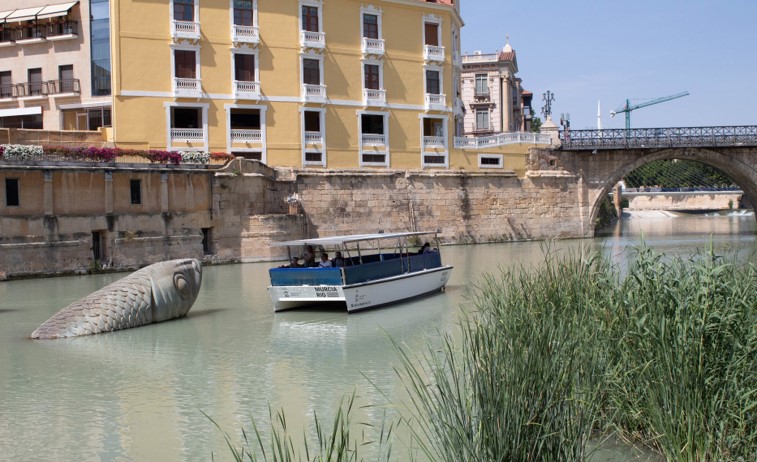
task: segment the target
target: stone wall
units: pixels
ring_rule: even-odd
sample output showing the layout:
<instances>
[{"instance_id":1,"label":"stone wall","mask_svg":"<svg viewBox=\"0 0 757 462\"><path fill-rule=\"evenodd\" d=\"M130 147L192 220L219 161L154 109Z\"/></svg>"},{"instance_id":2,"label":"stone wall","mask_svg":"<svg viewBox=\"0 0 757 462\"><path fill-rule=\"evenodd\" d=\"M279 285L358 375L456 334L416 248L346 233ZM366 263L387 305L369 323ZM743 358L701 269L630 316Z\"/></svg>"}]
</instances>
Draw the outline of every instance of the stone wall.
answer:
<instances>
[{"instance_id":1,"label":"stone wall","mask_svg":"<svg viewBox=\"0 0 757 462\"><path fill-rule=\"evenodd\" d=\"M84 147L94 146L99 147L112 146L112 143L106 142L105 137L101 131L45 130L17 129L12 128L0 128L0 144L17 144L47 146Z\"/></svg>"},{"instance_id":2,"label":"stone wall","mask_svg":"<svg viewBox=\"0 0 757 462\"><path fill-rule=\"evenodd\" d=\"M670 193L627 193L622 195L623 198L628 200L628 205L627 210L639 211L648 210L666 210L671 211L690 210L694 211L699 210L725 210L739 208L743 194L731 192L689 193L668 192Z\"/></svg>"}]
</instances>

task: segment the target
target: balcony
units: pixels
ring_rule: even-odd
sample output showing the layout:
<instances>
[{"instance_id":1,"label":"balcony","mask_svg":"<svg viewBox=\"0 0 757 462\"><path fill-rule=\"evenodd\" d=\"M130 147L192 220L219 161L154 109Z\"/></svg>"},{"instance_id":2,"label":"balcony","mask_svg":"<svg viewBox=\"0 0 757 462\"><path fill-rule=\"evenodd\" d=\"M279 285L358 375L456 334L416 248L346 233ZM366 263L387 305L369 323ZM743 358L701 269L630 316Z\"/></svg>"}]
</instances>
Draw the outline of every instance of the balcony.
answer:
<instances>
[{"instance_id":1,"label":"balcony","mask_svg":"<svg viewBox=\"0 0 757 462\"><path fill-rule=\"evenodd\" d=\"M15 29L15 42L20 45L38 43L45 41L46 33L46 27L43 25L34 25L32 26Z\"/></svg>"},{"instance_id":2,"label":"balcony","mask_svg":"<svg viewBox=\"0 0 757 462\"><path fill-rule=\"evenodd\" d=\"M303 84L302 89L302 94L303 102L310 103L326 103L326 85L321 85Z\"/></svg>"},{"instance_id":3,"label":"balcony","mask_svg":"<svg viewBox=\"0 0 757 462\"><path fill-rule=\"evenodd\" d=\"M361 47L363 55L379 56L383 56L385 53L385 44L383 39L375 39L371 38L363 37Z\"/></svg>"},{"instance_id":4,"label":"balcony","mask_svg":"<svg viewBox=\"0 0 757 462\"><path fill-rule=\"evenodd\" d=\"M439 110L441 111L446 110L446 95L442 94L433 94L427 93L425 96L425 110Z\"/></svg>"},{"instance_id":5,"label":"balcony","mask_svg":"<svg viewBox=\"0 0 757 462\"><path fill-rule=\"evenodd\" d=\"M17 97L17 86L13 84L4 85L0 86L0 100L9 100L13 98Z\"/></svg>"},{"instance_id":6,"label":"balcony","mask_svg":"<svg viewBox=\"0 0 757 462\"><path fill-rule=\"evenodd\" d=\"M252 81L234 81L234 93L235 99L239 99L256 100L260 99L260 83Z\"/></svg>"},{"instance_id":7,"label":"balcony","mask_svg":"<svg viewBox=\"0 0 757 462\"><path fill-rule=\"evenodd\" d=\"M319 50L323 50L325 47L325 33L321 32L313 32L309 31L301 30L301 34L300 38L302 49Z\"/></svg>"},{"instance_id":8,"label":"balcony","mask_svg":"<svg viewBox=\"0 0 757 462\"><path fill-rule=\"evenodd\" d=\"M46 38L50 41L56 41L78 38L78 21L64 21L66 22L53 23L46 25Z\"/></svg>"},{"instance_id":9,"label":"balcony","mask_svg":"<svg viewBox=\"0 0 757 462\"><path fill-rule=\"evenodd\" d=\"M231 143L262 143L262 130L258 129L235 129L231 128L230 133Z\"/></svg>"},{"instance_id":10,"label":"balcony","mask_svg":"<svg viewBox=\"0 0 757 462\"><path fill-rule=\"evenodd\" d=\"M374 134L364 133L361 135L362 145L365 146L387 146L387 138L385 134Z\"/></svg>"},{"instance_id":11,"label":"balcony","mask_svg":"<svg viewBox=\"0 0 757 462\"><path fill-rule=\"evenodd\" d=\"M187 142L204 141L204 130L201 128L171 128L170 130L171 142Z\"/></svg>"},{"instance_id":12,"label":"balcony","mask_svg":"<svg viewBox=\"0 0 757 462\"><path fill-rule=\"evenodd\" d=\"M429 149L446 149L446 141L445 137L441 136L423 136L423 146L424 150Z\"/></svg>"},{"instance_id":13,"label":"balcony","mask_svg":"<svg viewBox=\"0 0 757 462\"><path fill-rule=\"evenodd\" d=\"M363 101L366 106L371 106L382 107L386 106L386 90L378 89L363 89Z\"/></svg>"},{"instance_id":14,"label":"balcony","mask_svg":"<svg viewBox=\"0 0 757 462\"><path fill-rule=\"evenodd\" d=\"M442 46L424 45L424 60L428 62L444 62L444 47Z\"/></svg>"},{"instance_id":15,"label":"balcony","mask_svg":"<svg viewBox=\"0 0 757 462\"><path fill-rule=\"evenodd\" d=\"M478 101L486 102L490 101L490 93L488 88L484 88L486 89L478 89L474 90L474 99Z\"/></svg>"},{"instance_id":16,"label":"balcony","mask_svg":"<svg viewBox=\"0 0 757 462\"><path fill-rule=\"evenodd\" d=\"M35 99L48 97L47 96L49 92L49 87L48 82L34 82L28 83L21 83L16 85L16 94L18 98Z\"/></svg>"},{"instance_id":17,"label":"balcony","mask_svg":"<svg viewBox=\"0 0 757 462\"><path fill-rule=\"evenodd\" d=\"M201 37L200 30L200 23L192 21L184 21L172 20L171 37L175 40L181 40L181 39L193 41L199 41Z\"/></svg>"},{"instance_id":18,"label":"balcony","mask_svg":"<svg viewBox=\"0 0 757 462\"><path fill-rule=\"evenodd\" d=\"M198 98L202 97L201 80L194 78L174 78L174 84L173 89L174 97L178 98L182 97L189 98Z\"/></svg>"},{"instance_id":19,"label":"balcony","mask_svg":"<svg viewBox=\"0 0 757 462\"><path fill-rule=\"evenodd\" d=\"M322 132L318 131L305 131L305 143L309 145L322 145L324 144Z\"/></svg>"},{"instance_id":20,"label":"balcony","mask_svg":"<svg viewBox=\"0 0 757 462\"><path fill-rule=\"evenodd\" d=\"M250 26L238 25L234 24L232 27L232 41L235 45L242 44L259 45L259 31L257 26Z\"/></svg>"},{"instance_id":21,"label":"balcony","mask_svg":"<svg viewBox=\"0 0 757 462\"><path fill-rule=\"evenodd\" d=\"M79 95L81 92L79 79L61 79L63 80L48 81L48 90L50 95L57 96L70 96Z\"/></svg>"}]
</instances>

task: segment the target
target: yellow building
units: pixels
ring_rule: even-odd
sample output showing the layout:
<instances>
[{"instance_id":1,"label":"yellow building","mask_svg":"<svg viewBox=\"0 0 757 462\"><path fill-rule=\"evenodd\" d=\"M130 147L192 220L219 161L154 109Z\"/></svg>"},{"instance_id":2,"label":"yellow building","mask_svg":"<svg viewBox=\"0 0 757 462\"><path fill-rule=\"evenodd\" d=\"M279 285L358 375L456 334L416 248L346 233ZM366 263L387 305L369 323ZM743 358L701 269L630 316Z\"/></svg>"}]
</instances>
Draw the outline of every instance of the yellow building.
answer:
<instances>
[{"instance_id":1,"label":"yellow building","mask_svg":"<svg viewBox=\"0 0 757 462\"><path fill-rule=\"evenodd\" d=\"M145 2L134 0L111 0L113 75L114 140L119 147L182 150L227 151L276 166L310 166L334 168L383 167L400 168L451 167L450 156L456 126L462 123L462 106L459 95L461 17L458 3L412 0L172 0L168 2Z\"/></svg>"}]
</instances>

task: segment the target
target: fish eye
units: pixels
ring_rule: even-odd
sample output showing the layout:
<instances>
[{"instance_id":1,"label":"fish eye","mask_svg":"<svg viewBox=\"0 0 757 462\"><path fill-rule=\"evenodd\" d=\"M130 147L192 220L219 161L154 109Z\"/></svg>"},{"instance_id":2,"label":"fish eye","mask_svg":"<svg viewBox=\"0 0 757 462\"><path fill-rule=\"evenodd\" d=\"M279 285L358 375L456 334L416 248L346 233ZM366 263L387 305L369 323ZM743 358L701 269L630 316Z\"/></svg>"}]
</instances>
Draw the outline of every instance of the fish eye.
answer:
<instances>
[{"instance_id":1,"label":"fish eye","mask_svg":"<svg viewBox=\"0 0 757 462\"><path fill-rule=\"evenodd\" d=\"M174 274L174 285L177 291L182 297L187 297L189 290L189 284L185 275L180 273Z\"/></svg>"}]
</instances>

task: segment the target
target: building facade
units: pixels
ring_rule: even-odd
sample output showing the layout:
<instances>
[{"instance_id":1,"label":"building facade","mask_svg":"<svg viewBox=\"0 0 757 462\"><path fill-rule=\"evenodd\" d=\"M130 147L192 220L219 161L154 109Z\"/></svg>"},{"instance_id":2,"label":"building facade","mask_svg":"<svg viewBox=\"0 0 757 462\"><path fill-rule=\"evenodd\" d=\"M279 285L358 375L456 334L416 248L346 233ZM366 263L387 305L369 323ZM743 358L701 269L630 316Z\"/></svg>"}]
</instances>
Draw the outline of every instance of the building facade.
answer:
<instances>
[{"instance_id":1,"label":"building facade","mask_svg":"<svg viewBox=\"0 0 757 462\"><path fill-rule=\"evenodd\" d=\"M449 168L453 163L450 158L457 118L462 119L462 104L459 91L461 22L458 3L409 0L173 0L166 2L142 2L134 0L111 0L114 84L114 142L121 148L224 151L272 165L339 168L379 167L388 168Z\"/></svg>"},{"instance_id":2,"label":"building facade","mask_svg":"<svg viewBox=\"0 0 757 462\"><path fill-rule=\"evenodd\" d=\"M111 125L110 56L110 6L108 0L83 0L66 2L51 0L3 0L0 4L0 128L16 128L58 130L94 130Z\"/></svg>"},{"instance_id":3,"label":"building facade","mask_svg":"<svg viewBox=\"0 0 757 462\"><path fill-rule=\"evenodd\" d=\"M518 68L515 50L510 46L509 40L502 50L496 53L483 54L479 52L462 56L462 97L465 107L464 134L474 136L488 136L496 133L530 131L531 113L530 103L532 94L521 87L521 79L517 77Z\"/></svg>"}]
</instances>

